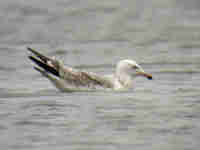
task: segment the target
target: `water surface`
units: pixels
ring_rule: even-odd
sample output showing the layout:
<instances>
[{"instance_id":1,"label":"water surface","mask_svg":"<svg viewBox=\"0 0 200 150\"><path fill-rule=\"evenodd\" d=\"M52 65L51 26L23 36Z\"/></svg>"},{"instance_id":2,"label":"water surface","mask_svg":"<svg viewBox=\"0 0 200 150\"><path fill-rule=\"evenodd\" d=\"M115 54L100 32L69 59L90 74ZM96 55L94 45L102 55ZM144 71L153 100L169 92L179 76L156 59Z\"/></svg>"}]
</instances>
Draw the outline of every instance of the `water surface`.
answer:
<instances>
[{"instance_id":1,"label":"water surface","mask_svg":"<svg viewBox=\"0 0 200 150\"><path fill-rule=\"evenodd\" d=\"M57 149L106 150L126 149L145 150L197 149L199 148L200 128L200 81L200 31L200 13L199 9L200 3L196 0L168 0L164 2L160 1L131 0L123 1L118 0L94 1L87 0L83 1L67 0L47 1L31 0L27 1L19 0L15 1L9 0L5 1L0 0L0 17L1 21L0 32L0 131L0 144L2 149L40 149L53 150ZM133 59L140 63L145 71L153 74L154 80L150 81L142 78L136 79L134 90L123 92L86 92L62 93L58 91L44 78L32 68L32 64L27 58L28 54L26 50L27 46L40 49L42 53L62 59L64 63L78 68L103 74L113 72L115 62L126 58Z\"/></svg>"}]
</instances>

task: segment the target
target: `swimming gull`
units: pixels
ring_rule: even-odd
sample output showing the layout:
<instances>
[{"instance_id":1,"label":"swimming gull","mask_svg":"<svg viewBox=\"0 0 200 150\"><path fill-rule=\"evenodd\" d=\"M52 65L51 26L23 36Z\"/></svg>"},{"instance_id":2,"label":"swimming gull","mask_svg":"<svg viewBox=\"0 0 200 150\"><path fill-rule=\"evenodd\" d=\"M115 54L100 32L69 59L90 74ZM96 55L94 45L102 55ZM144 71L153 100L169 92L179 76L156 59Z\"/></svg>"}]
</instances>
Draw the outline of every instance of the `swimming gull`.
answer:
<instances>
[{"instance_id":1,"label":"swimming gull","mask_svg":"<svg viewBox=\"0 0 200 150\"><path fill-rule=\"evenodd\" d=\"M146 78L150 80L152 79L152 75L148 73L145 72L140 65L138 65L135 61L127 59L119 61L116 66L116 69L114 74L108 75L102 75L91 72L82 71L68 66L63 65L62 62L57 60L58 59L48 57L29 47L26 49L32 53L32 55L27 56L38 66L34 66L34 69L38 71L44 76L50 80L53 84L57 88L61 91L65 92L66 91L72 91L75 89L103 89L124 90L131 89L133 86L133 81L135 77L140 76L146 77Z\"/></svg>"}]
</instances>

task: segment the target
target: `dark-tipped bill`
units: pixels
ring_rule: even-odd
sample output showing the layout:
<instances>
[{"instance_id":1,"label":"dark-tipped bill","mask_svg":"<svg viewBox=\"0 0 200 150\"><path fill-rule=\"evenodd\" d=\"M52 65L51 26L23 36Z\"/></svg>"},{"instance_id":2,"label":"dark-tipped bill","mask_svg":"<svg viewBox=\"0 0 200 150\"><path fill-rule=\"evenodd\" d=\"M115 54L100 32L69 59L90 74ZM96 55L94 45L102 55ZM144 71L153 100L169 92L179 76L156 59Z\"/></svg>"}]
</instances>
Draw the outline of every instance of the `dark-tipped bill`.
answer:
<instances>
[{"instance_id":1,"label":"dark-tipped bill","mask_svg":"<svg viewBox=\"0 0 200 150\"><path fill-rule=\"evenodd\" d=\"M138 72L138 76L139 75L143 76L150 80L154 79L153 78L151 74L143 72Z\"/></svg>"}]
</instances>

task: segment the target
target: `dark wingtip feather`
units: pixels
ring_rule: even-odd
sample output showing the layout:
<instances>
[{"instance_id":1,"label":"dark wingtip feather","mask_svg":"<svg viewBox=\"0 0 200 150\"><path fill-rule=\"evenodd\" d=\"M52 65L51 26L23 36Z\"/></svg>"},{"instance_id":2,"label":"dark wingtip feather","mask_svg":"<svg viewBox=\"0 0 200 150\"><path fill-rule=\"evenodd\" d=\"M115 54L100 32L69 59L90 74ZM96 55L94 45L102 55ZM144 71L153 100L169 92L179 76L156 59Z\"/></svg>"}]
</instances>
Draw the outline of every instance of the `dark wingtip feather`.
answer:
<instances>
[{"instance_id":1,"label":"dark wingtip feather","mask_svg":"<svg viewBox=\"0 0 200 150\"><path fill-rule=\"evenodd\" d=\"M59 72L57 70L45 63L32 56L28 56L30 60L31 60L40 67L44 69L44 70L53 74L54 75L59 77Z\"/></svg>"},{"instance_id":2,"label":"dark wingtip feather","mask_svg":"<svg viewBox=\"0 0 200 150\"><path fill-rule=\"evenodd\" d=\"M39 58L46 63L48 61L52 61L52 59L46 56L45 56L37 51L29 47L27 47L27 50L34 54L35 56Z\"/></svg>"},{"instance_id":3,"label":"dark wingtip feather","mask_svg":"<svg viewBox=\"0 0 200 150\"><path fill-rule=\"evenodd\" d=\"M47 72L43 70L38 67L34 66L33 68L37 71L44 75L48 74L47 73Z\"/></svg>"}]
</instances>

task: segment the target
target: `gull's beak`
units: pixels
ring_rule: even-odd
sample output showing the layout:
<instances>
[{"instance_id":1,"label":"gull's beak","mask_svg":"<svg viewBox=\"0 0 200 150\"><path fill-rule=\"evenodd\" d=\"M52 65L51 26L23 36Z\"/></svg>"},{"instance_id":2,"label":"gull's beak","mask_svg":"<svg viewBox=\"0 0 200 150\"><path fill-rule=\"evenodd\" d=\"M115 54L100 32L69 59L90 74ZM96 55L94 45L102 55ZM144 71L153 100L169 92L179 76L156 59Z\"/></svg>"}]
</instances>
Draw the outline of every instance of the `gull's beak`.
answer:
<instances>
[{"instance_id":1,"label":"gull's beak","mask_svg":"<svg viewBox=\"0 0 200 150\"><path fill-rule=\"evenodd\" d=\"M153 79L151 74L147 73L142 71L143 72L137 72L137 75L143 76L150 80L152 80Z\"/></svg>"}]
</instances>

